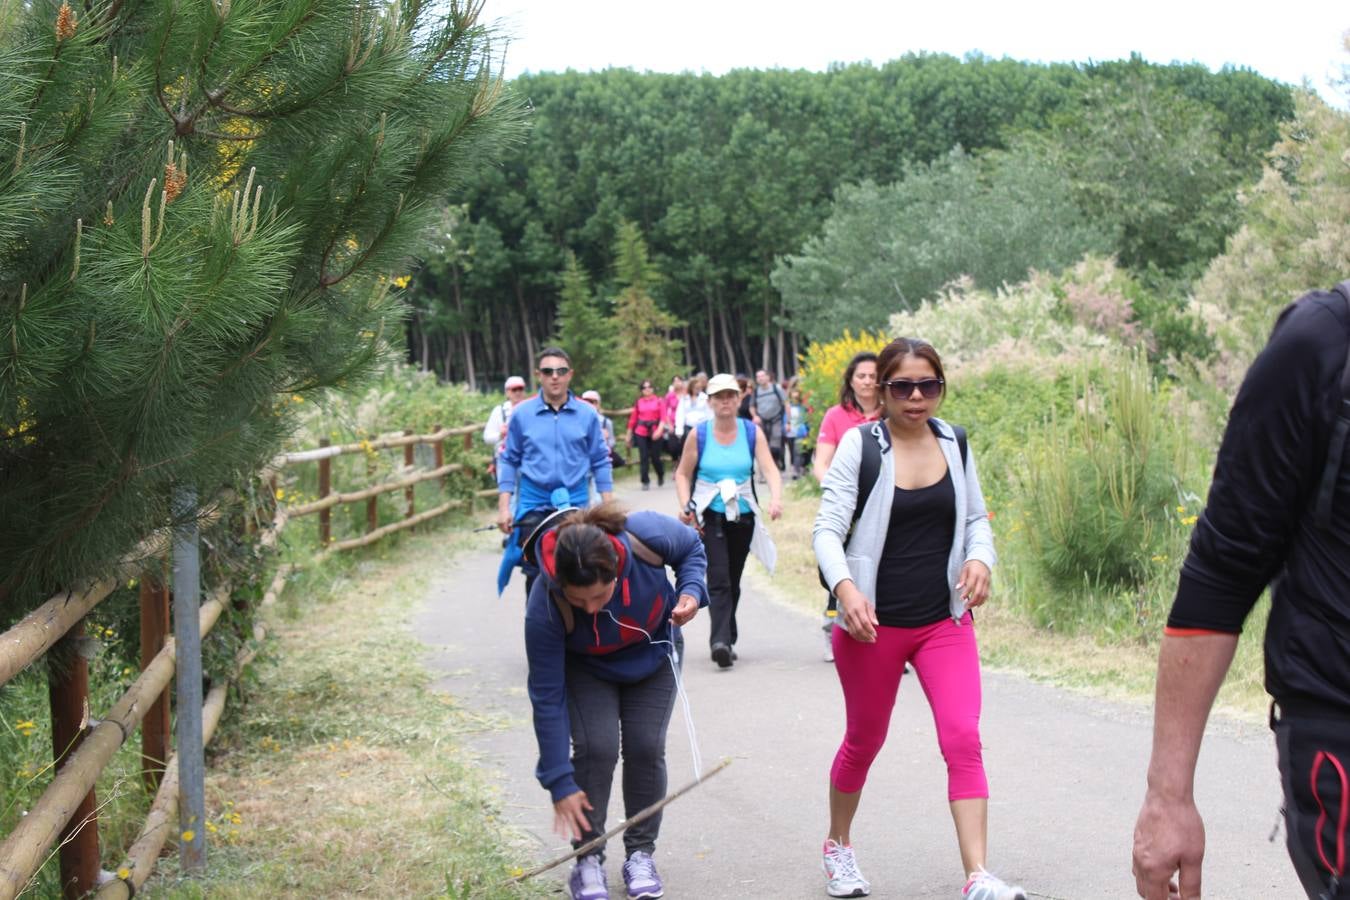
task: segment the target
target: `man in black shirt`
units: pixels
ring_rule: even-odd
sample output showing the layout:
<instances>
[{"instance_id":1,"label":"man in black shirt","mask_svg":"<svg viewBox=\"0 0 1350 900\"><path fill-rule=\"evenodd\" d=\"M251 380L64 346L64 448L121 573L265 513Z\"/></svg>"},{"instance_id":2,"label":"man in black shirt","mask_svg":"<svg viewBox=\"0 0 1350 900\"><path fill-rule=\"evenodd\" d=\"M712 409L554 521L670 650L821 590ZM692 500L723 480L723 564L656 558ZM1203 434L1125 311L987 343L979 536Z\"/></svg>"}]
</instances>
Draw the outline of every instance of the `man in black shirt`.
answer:
<instances>
[{"instance_id":1,"label":"man in black shirt","mask_svg":"<svg viewBox=\"0 0 1350 900\"><path fill-rule=\"evenodd\" d=\"M1138 893L1149 900L1199 897L1205 832L1193 798L1194 773L1207 715L1234 654L1242 623L1268 583L1274 588L1265 644L1266 688L1274 699L1272 715L1285 791L1285 810L1289 853L1309 898L1350 897L1345 878L1350 758L1350 470L1345 438L1350 422L1350 293L1344 284L1332 292L1312 292L1285 310L1240 387L1220 449L1207 505L1194 531L1160 653L1148 789L1134 833L1134 871Z\"/></svg>"}]
</instances>

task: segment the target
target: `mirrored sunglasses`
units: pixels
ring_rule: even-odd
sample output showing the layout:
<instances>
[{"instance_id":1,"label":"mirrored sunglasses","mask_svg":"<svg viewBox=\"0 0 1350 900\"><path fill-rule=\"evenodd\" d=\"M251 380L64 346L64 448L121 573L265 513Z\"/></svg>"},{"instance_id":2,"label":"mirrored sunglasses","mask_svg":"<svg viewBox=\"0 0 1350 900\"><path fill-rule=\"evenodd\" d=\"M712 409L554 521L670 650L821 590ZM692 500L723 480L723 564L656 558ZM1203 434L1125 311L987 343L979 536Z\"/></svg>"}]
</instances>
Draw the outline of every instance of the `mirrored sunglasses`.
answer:
<instances>
[{"instance_id":1,"label":"mirrored sunglasses","mask_svg":"<svg viewBox=\"0 0 1350 900\"><path fill-rule=\"evenodd\" d=\"M885 382L884 386L888 391L890 397L895 400L904 400L910 398L916 388L925 399L935 399L941 395L944 383L943 379L934 378L920 380L898 379Z\"/></svg>"}]
</instances>

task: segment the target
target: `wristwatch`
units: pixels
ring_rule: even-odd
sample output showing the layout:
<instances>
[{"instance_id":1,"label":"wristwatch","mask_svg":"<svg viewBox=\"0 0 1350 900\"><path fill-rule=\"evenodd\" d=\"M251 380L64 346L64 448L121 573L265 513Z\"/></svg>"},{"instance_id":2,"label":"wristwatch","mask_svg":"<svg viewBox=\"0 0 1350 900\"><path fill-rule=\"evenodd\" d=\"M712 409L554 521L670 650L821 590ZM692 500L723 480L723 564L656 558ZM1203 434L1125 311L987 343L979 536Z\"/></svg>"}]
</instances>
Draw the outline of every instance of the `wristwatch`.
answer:
<instances>
[{"instance_id":1,"label":"wristwatch","mask_svg":"<svg viewBox=\"0 0 1350 900\"><path fill-rule=\"evenodd\" d=\"M697 504L692 498L684 505L684 511L691 515L696 515L697 511Z\"/></svg>"}]
</instances>

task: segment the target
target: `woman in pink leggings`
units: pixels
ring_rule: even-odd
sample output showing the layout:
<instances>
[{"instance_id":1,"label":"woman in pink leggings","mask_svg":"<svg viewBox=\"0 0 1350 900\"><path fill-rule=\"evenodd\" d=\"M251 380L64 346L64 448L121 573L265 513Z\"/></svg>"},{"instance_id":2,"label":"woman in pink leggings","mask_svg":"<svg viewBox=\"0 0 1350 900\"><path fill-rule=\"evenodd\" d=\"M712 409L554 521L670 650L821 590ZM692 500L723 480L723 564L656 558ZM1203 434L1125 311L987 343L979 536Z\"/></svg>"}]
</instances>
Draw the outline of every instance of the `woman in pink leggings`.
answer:
<instances>
[{"instance_id":1,"label":"woman in pink leggings","mask_svg":"<svg viewBox=\"0 0 1350 900\"><path fill-rule=\"evenodd\" d=\"M822 860L831 897L866 897L871 887L858 869L849 833L869 767L883 745L905 665L911 665L933 711L940 749L948 767L948 794L963 867L965 900L1025 900L1025 893L985 871L988 787L983 765L979 727L981 704L980 666L971 610L985 602L995 559L992 536L975 466L962 431L934 416L946 390L941 359L931 344L901 337L879 354L877 369L884 409L881 422L861 424L844 434L822 484L823 496L812 539L821 571L840 602L840 616L832 637L836 667L846 701L846 731L830 772L830 825Z\"/></svg>"}]
</instances>

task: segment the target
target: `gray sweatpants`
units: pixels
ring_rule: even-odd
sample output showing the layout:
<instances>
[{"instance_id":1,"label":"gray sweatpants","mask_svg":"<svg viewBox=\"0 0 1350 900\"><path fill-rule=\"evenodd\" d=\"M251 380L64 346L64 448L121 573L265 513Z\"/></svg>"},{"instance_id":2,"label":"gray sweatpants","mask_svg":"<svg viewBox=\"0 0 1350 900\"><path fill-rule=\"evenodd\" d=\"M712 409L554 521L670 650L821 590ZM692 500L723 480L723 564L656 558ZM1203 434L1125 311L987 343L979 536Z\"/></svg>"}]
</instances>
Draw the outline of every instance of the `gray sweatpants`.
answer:
<instances>
[{"instance_id":1,"label":"gray sweatpants","mask_svg":"<svg viewBox=\"0 0 1350 900\"><path fill-rule=\"evenodd\" d=\"M628 818L665 797L667 786L665 751L667 733L676 694L675 676L669 664L664 664L644 680L631 684L610 683L591 674L569 655L565 675L572 744L572 760L578 785L594 808L587 814L592 830L572 846L578 847L604 832L615 766L622 754L624 815ZM653 853L663 814L659 813L625 830L623 837L626 856L638 850ZM603 846L595 852L603 859Z\"/></svg>"}]
</instances>

